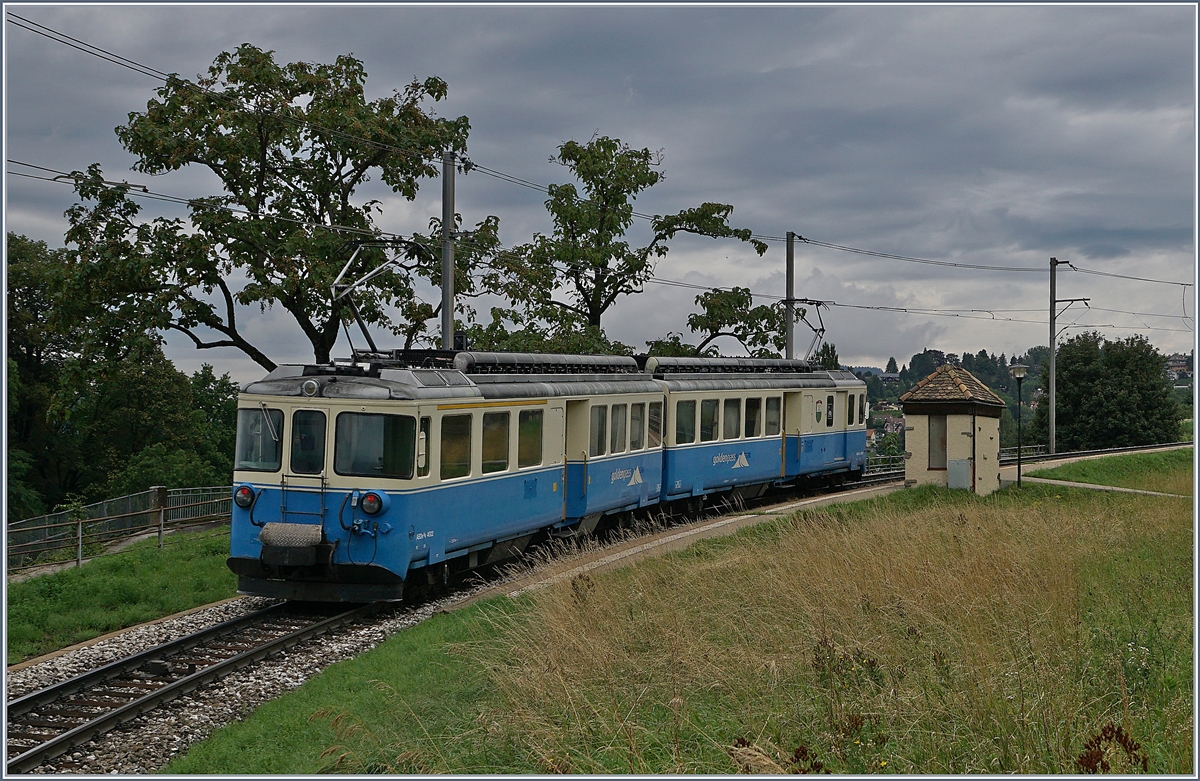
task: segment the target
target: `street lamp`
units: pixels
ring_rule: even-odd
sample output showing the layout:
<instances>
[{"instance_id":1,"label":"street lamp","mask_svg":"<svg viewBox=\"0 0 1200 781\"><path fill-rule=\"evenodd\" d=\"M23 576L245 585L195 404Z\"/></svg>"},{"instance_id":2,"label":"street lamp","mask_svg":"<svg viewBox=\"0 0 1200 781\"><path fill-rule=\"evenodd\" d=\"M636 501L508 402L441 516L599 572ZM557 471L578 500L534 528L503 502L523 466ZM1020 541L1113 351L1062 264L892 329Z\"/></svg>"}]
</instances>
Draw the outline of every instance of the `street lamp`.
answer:
<instances>
[{"instance_id":1,"label":"street lamp","mask_svg":"<svg viewBox=\"0 0 1200 781\"><path fill-rule=\"evenodd\" d=\"M1022 418L1021 414L1022 392L1022 383L1028 368L1026 365L1014 364L1009 367L1012 374L1017 381L1018 387L1018 456L1017 486L1021 487L1022 461Z\"/></svg>"}]
</instances>

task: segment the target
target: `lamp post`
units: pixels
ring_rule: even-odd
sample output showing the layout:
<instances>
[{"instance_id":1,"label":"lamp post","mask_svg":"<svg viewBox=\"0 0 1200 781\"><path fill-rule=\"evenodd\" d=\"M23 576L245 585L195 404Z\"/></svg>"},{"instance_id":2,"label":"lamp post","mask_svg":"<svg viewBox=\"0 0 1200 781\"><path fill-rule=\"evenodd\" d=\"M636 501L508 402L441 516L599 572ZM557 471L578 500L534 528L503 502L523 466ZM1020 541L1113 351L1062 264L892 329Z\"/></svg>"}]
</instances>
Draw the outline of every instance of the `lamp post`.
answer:
<instances>
[{"instance_id":1,"label":"lamp post","mask_svg":"<svg viewBox=\"0 0 1200 781\"><path fill-rule=\"evenodd\" d=\"M1018 387L1018 458L1017 485L1021 488L1022 460L1022 417L1021 413L1022 393L1022 383L1027 371L1027 365L1015 364L1010 366L1011 373L1017 381Z\"/></svg>"}]
</instances>

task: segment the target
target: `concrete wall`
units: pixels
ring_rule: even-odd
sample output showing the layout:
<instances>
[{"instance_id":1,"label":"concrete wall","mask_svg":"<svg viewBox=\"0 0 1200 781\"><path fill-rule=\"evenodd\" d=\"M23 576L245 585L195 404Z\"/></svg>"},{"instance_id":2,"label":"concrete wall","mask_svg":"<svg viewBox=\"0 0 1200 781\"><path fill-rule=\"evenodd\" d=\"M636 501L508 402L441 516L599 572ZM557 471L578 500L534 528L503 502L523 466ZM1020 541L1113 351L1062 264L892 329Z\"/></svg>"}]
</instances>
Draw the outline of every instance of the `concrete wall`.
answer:
<instances>
[{"instance_id":1,"label":"concrete wall","mask_svg":"<svg viewBox=\"0 0 1200 781\"><path fill-rule=\"evenodd\" d=\"M974 492L985 496L999 488L999 446L998 419L979 416L974 417L976 431L972 432L972 416L968 414L946 415L947 465L954 461L974 459ZM949 485L949 469L929 469L929 415L910 414L905 416L906 428L906 452L911 454L906 460L905 472L906 482L911 485L931 484L945 486Z\"/></svg>"}]
</instances>

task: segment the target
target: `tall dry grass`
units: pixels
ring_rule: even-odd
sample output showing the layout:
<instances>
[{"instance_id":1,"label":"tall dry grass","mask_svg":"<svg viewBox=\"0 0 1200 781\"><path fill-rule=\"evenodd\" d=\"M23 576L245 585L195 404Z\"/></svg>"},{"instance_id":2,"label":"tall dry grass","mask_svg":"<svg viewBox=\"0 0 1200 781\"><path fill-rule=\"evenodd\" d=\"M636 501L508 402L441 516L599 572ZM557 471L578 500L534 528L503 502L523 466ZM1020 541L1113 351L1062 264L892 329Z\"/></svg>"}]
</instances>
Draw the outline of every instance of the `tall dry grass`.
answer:
<instances>
[{"instance_id":1,"label":"tall dry grass","mask_svg":"<svg viewBox=\"0 0 1200 781\"><path fill-rule=\"evenodd\" d=\"M1108 723L1144 740L1148 715L1131 692L1122 660L1097 652L1097 631L1084 614L1101 596L1091 594L1090 566L1137 540L1168 538L1191 526L1190 507L1180 500L1046 493L1033 503L999 495L990 501L924 489L917 498L814 511L607 575L587 576L529 596L529 609L495 613L495 637L460 650L485 664L498 706L480 715L481 733L500 741L544 772L812 772L1077 772L1086 741ZM1133 768L1140 759L1110 740L1095 750L1121 767ZM1169 705L1183 731L1191 696Z\"/></svg>"}]
</instances>

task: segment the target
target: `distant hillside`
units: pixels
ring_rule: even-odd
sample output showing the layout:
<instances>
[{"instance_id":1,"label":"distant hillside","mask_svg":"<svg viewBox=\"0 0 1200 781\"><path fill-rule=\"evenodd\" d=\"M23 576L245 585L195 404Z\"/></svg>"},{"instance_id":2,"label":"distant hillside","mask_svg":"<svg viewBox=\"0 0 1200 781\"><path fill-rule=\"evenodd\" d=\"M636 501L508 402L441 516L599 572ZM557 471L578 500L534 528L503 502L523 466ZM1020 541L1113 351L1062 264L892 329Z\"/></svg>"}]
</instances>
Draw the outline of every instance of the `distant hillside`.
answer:
<instances>
[{"instance_id":1,"label":"distant hillside","mask_svg":"<svg viewBox=\"0 0 1200 781\"><path fill-rule=\"evenodd\" d=\"M878 367L868 366L854 366L850 367L851 371L858 373L864 373L874 375L879 375L884 373L884 370Z\"/></svg>"}]
</instances>

